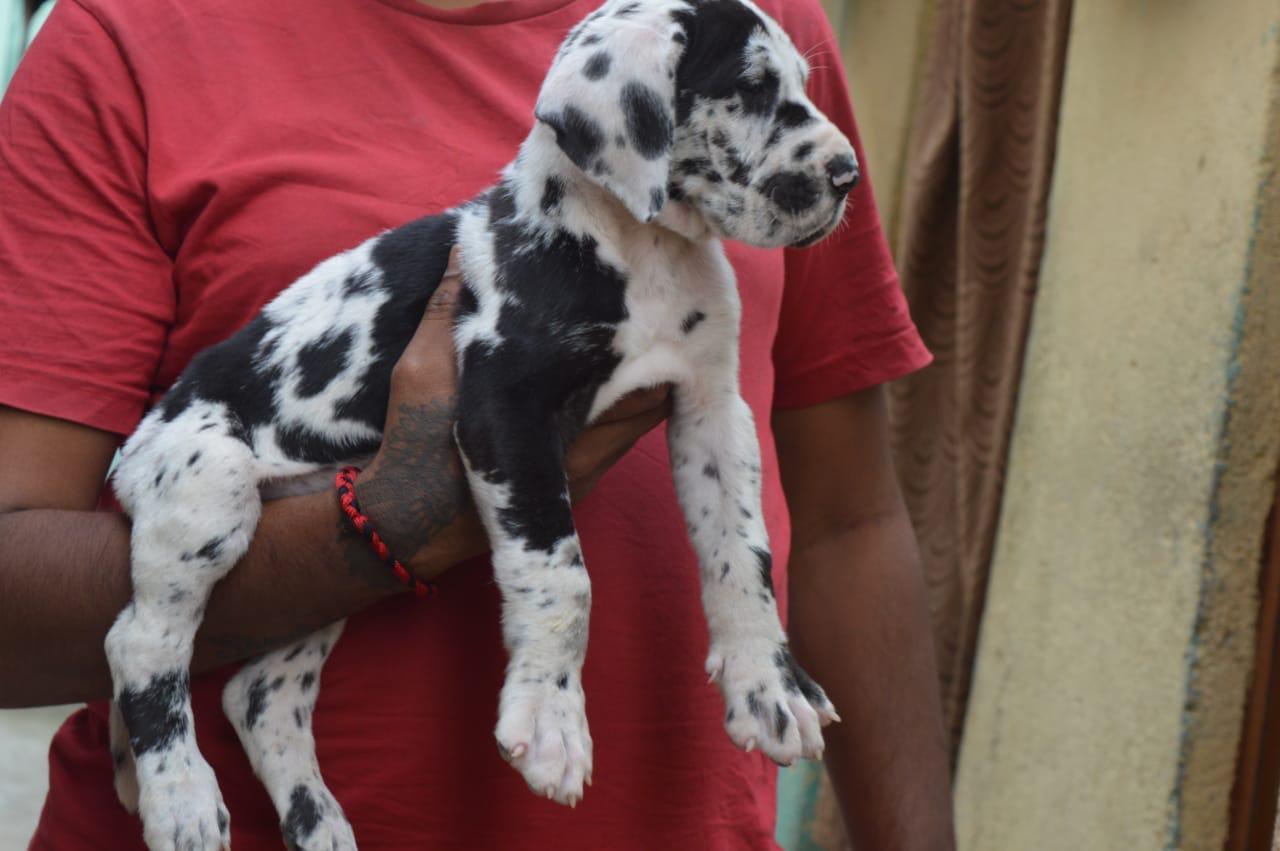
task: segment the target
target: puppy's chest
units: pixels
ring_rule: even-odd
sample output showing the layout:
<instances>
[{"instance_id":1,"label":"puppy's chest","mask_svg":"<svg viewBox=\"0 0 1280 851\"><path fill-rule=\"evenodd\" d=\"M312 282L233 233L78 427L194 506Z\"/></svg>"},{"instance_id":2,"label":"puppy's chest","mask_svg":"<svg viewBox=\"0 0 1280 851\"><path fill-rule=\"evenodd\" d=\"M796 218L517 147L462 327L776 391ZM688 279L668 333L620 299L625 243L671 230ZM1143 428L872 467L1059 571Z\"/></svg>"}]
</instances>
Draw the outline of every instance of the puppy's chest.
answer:
<instances>
[{"instance_id":1,"label":"puppy's chest","mask_svg":"<svg viewBox=\"0 0 1280 851\"><path fill-rule=\"evenodd\" d=\"M669 254L658 253L630 263L631 275L625 296L626 318L615 329L612 348L618 363L596 393L589 418L593 418L623 395L636 389L667 383L687 386L703 383L710 373L736 361L740 304L733 274L718 244L708 244Z\"/></svg>"},{"instance_id":2,"label":"puppy's chest","mask_svg":"<svg viewBox=\"0 0 1280 851\"><path fill-rule=\"evenodd\" d=\"M613 346L625 363L642 358L653 352L667 350L688 355L709 347L718 347L727 343L726 335L734 333L740 308L732 275L708 258L674 258L660 255L652 261L634 265L625 296L626 318L619 324Z\"/></svg>"}]
</instances>

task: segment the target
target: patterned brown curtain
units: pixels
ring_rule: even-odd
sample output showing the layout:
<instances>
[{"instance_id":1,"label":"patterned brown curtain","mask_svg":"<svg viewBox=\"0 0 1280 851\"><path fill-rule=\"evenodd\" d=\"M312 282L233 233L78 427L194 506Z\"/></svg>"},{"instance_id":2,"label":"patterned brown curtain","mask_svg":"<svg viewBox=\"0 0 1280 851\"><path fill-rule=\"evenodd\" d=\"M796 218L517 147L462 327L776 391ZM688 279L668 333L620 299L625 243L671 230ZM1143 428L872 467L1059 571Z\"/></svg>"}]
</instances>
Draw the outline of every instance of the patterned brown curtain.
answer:
<instances>
[{"instance_id":1,"label":"patterned brown curtain","mask_svg":"<svg viewBox=\"0 0 1280 851\"><path fill-rule=\"evenodd\" d=\"M1043 243L1071 0L936 0L907 155L896 256L912 313L936 359L935 366L892 387L891 406L897 467L921 544L930 596L946 717L954 755L959 743L1000 504L1008 444Z\"/></svg>"}]
</instances>

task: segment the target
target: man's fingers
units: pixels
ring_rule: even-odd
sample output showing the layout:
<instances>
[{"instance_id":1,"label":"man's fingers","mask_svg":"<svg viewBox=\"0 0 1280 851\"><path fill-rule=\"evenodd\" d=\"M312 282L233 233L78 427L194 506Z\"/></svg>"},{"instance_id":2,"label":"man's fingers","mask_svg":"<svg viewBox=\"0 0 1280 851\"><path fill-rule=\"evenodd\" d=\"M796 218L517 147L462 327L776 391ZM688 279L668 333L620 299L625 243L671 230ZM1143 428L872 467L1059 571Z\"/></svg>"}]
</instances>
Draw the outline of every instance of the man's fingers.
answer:
<instances>
[{"instance_id":1,"label":"man's fingers","mask_svg":"<svg viewBox=\"0 0 1280 851\"><path fill-rule=\"evenodd\" d=\"M450 264L435 291L429 300L422 322L440 321L451 322L462 286L462 280L455 261L456 249L450 255Z\"/></svg>"},{"instance_id":2,"label":"man's fingers","mask_svg":"<svg viewBox=\"0 0 1280 851\"><path fill-rule=\"evenodd\" d=\"M401 377L415 381L438 374L451 385L456 381L456 363L452 333L453 320L462 288L462 281L456 267L457 248L450 255L449 267L428 302L419 326L396 366Z\"/></svg>"},{"instance_id":3,"label":"man's fingers","mask_svg":"<svg viewBox=\"0 0 1280 851\"><path fill-rule=\"evenodd\" d=\"M660 403L624 418L606 422L598 421L579 435L569 450L566 460L566 469L571 480L583 477L595 478L624 455L638 439L661 423L670 415L670 400Z\"/></svg>"}]
</instances>

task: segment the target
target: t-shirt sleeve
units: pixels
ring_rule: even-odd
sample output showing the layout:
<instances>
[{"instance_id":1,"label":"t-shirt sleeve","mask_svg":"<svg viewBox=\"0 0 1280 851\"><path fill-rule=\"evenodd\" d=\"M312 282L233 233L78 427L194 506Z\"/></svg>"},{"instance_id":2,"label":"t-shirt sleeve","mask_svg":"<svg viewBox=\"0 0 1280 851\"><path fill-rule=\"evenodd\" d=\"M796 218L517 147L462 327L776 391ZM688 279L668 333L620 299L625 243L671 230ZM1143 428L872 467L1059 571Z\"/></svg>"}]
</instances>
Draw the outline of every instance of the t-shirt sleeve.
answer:
<instances>
[{"instance_id":1,"label":"t-shirt sleeve","mask_svg":"<svg viewBox=\"0 0 1280 851\"><path fill-rule=\"evenodd\" d=\"M171 262L154 237L148 212L145 108L121 50L99 20L75 0L61 0L18 69L0 107L0 328L0 403L122 434L132 431L146 407L159 355L175 312Z\"/></svg>"},{"instance_id":2,"label":"t-shirt sleeve","mask_svg":"<svg viewBox=\"0 0 1280 851\"><path fill-rule=\"evenodd\" d=\"M785 250L785 284L773 354L776 378L774 404L777 409L806 407L903 376L928 364L931 358L910 317L876 209L837 46L817 2L787 4L795 13L786 23L798 47L809 56L813 68L809 83L810 99L853 141L864 176L851 194L843 223L834 235L810 249Z\"/></svg>"}]
</instances>

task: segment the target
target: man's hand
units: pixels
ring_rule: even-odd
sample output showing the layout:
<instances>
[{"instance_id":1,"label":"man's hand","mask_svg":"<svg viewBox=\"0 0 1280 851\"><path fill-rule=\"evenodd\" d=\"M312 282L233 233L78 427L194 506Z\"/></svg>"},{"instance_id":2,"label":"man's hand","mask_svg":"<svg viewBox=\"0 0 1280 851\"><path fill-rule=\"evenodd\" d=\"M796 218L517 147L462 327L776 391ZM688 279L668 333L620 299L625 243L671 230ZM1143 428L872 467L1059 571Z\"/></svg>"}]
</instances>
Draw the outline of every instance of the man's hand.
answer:
<instances>
[{"instance_id":1,"label":"man's hand","mask_svg":"<svg viewBox=\"0 0 1280 851\"><path fill-rule=\"evenodd\" d=\"M432 578L457 562L488 550L486 536L468 494L464 472L453 439L457 376L452 325L461 284L455 247L445 277L431 298L420 326L393 370L387 419L381 449L357 481L356 492L361 505L390 547L417 577ZM571 496L575 502L586 496L602 476L642 436L670 415L670 390L664 387L632 393L609 409L567 449L566 468Z\"/></svg>"}]
</instances>

